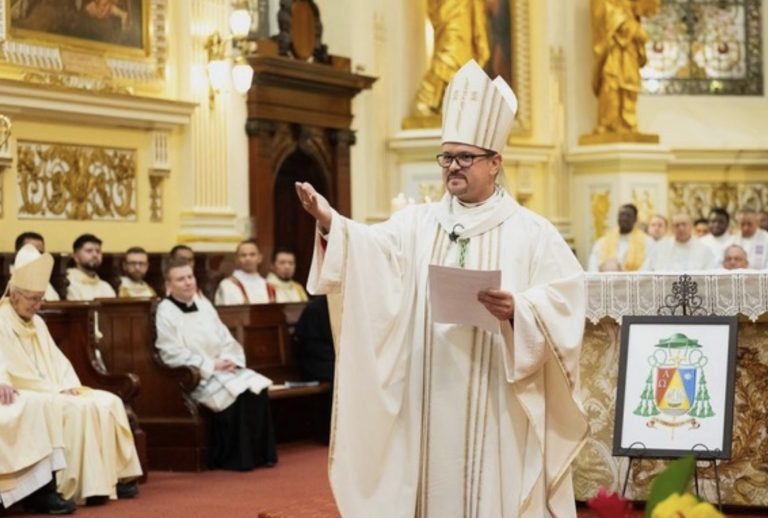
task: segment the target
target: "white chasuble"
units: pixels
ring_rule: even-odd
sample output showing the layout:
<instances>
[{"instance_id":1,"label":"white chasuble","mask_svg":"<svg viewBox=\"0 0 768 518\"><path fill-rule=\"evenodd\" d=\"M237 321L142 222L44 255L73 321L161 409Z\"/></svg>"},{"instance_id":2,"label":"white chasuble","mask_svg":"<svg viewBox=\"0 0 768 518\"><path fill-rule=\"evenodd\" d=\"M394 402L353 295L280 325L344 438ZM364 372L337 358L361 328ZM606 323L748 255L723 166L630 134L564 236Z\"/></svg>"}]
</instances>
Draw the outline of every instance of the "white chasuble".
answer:
<instances>
[{"instance_id":1,"label":"white chasuble","mask_svg":"<svg viewBox=\"0 0 768 518\"><path fill-rule=\"evenodd\" d=\"M80 504L89 496L108 496L116 499L116 485L119 480L139 477L142 473L123 402L112 393L83 387L71 364L54 342L43 320L37 316L27 323L15 313L7 298L0 303L0 351L7 378L16 389L47 394L63 415L62 424L65 450L66 468L57 474L58 489L67 499L72 498ZM78 395L64 394L60 391L74 389Z\"/></svg>"},{"instance_id":2,"label":"white chasuble","mask_svg":"<svg viewBox=\"0 0 768 518\"><path fill-rule=\"evenodd\" d=\"M270 379L246 367L246 360L243 348L234 338L220 319L214 307L203 297L194 297L194 307L190 306L190 311L182 311L174 301L166 299L159 304L156 315L157 335L156 346L163 361L171 367L186 366L194 366L200 370L201 382L190 395L194 400L217 412L225 409L233 403L241 393L249 390L257 394L272 384ZM214 365L218 359L231 361L239 367L235 372L230 372L215 370Z\"/></svg>"},{"instance_id":3,"label":"white chasuble","mask_svg":"<svg viewBox=\"0 0 768 518\"><path fill-rule=\"evenodd\" d=\"M584 323L583 269L551 223L518 205L502 190L485 203L467 208L446 195L440 203L406 207L384 223L368 227L334 214L326 243L318 235L309 283L310 292L340 295L328 300L341 312L332 320L341 324L336 330L337 358L330 460L330 482L343 517L576 517L569 465L588 433L587 420L578 400L578 362ZM502 271L502 288L515 296L514 327L503 321L498 335L472 327L431 323L427 293L428 264ZM453 230L460 239L448 239Z\"/></svg>"},{"instance_id":4,"label":"white chasuble","mask_svg":"<svg viewBox=\"0 0 768 518\"><path fill-rule=\"evenodd\" d=\"M0 405L0 504L6 508L27 496L50 481L53 473L65 467L61 408L46 394L23 391L17 394L13 403L6 405ZM0 383L11 384L0 356Z\"/></svg>"}]
</instances>

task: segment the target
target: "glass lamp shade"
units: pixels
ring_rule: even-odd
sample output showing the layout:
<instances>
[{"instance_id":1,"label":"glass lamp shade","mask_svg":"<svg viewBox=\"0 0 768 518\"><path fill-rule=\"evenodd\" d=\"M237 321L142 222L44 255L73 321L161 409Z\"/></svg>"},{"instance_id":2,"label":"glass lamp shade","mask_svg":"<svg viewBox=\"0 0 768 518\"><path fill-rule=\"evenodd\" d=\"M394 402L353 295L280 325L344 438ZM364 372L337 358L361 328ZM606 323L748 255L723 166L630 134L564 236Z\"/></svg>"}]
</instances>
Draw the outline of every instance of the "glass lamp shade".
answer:
<instances>
[{"instance_id":1,"label":"glass lamp shade","mask_svg":"<svg viewBox=\"0 0 768 518\"><path fill-rule=\"evenodd\" d=\"M234 88L238 93L246 93L250 88L252 83L254 72L253 68L247 63L242 62L235 65L232 70L232 80Z\"/></svg>"},{"instance_id":2,"label":"glass lamp shade","mask_svg":"<svg viewBox=\"0 0 768 518\"><path fill-rule=\"evenodd\" d=\"M209 83L212 88L217 91L221 91L225 89L228 81L229 63L225 60L213 60L208 63L207 67Z\"/></svg>"},{"instance_id":3,"label":"glass lamp shade","mask_svg":"<svg viewBox=\"0 0 768 518\"><path fill-rule=\"evenodd\" d=\"M233 36L237 38L242 38L248 36L252 22L252 17L249 11L243 8L239 8L232 11L230 15L229 22L230 30Z\"/></svg>"}]
</instances>

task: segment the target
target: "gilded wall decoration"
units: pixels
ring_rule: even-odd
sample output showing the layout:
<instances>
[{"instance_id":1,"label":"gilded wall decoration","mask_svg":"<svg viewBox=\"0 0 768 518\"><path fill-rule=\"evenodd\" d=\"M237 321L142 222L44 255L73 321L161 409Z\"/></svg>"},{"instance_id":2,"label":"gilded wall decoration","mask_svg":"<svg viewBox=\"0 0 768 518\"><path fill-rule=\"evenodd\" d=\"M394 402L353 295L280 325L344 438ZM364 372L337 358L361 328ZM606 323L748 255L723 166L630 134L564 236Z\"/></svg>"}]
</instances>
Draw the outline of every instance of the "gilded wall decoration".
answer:
<instances>
[{"instance_id":1,"label":"gilded wall decoration","mask_svg":"<svg viewBox=\"0 0 768 518\"><path fill-rule=\"evenodd\" d=\"M632 188L632 203L638 208L638 222L645 225L656 213L655 208L655 204L651 193L648 189Z\"/></svg>"},{"instance_id":2,"label":"gilded wall decoration","mask_svg":"<svg viewBox=\"0 0 768 518\"><path fill-rule=\"evenodd\" d=\"M136 220L136 150L18 141L18 173L19 217L39 219L99 220Z\"/></svg>"},{"instance_id":3,"label":"gilded wall decoration","mask_svg":"<svg viewBox=\"0 0 768 518\"><path fill-rule=\"evenodd\" d=\"M596 240L604 236L607 229L607 216L611 206L610 195L610 190L591 193L591 212L593 220L594 235L593 239Z\"/></svg>"},{"instance_id":4,"label":"gilded wall decoration","mask_svg":"<svg viewBox=\"0 0 768 518\"><path fill-rule=\"evenodd\" d=\"M672 182L669 186L669 214L688 213L693 218L707 218L710 210L716 207L724 208L732 217L736 216L739 210L745 208L750 208L758 211L768 209L768 187L763 183L694 183Z\"/></svg>"}]
</instances>

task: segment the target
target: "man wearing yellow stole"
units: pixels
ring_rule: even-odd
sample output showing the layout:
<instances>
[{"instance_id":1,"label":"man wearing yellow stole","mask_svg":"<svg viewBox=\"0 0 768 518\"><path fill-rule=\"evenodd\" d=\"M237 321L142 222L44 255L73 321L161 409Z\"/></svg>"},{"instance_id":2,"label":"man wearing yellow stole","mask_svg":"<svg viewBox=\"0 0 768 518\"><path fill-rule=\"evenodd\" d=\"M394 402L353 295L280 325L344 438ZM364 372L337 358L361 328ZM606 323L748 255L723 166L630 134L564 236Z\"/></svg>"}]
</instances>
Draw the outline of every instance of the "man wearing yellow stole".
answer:
<instances>
[{"instance_id":1,"label":"man wearing yellow stole","mask_svg":"<svg viewBox=\"0 0 768 518\"><path fill-rule=\"evenodd\" d=\"M644 262L653 243L653 239L636 226L638 212L636 207L632 204L626 204L620 207L618 215L618 226L596 241L592 249L588 263L588 271L592 272L605 271L636 271L640 269Z\"/></svg>"},{"instance_id":2,"label":"man wearing yellow stole","mask_svg":"<svg viewBox=\"0 0 768 518\"><path fill-rule=\"evenodd\" d=\"M49 253L41 254L33 245L25 245L17 254L7 296L0 300L0 376L23 396L27 392L46 394L63 415L59 424L63 431L66 467L58 473L58 488L65 498L81 503L87 499L94 503L103 503L108 498L135 496L137 489L134 480L142 474L132 434L122 401L111 393L82 386L71 364L54 342L43 320L37 314L40 308L53 265L53 258Z\"/></svg>"}]
</instances>

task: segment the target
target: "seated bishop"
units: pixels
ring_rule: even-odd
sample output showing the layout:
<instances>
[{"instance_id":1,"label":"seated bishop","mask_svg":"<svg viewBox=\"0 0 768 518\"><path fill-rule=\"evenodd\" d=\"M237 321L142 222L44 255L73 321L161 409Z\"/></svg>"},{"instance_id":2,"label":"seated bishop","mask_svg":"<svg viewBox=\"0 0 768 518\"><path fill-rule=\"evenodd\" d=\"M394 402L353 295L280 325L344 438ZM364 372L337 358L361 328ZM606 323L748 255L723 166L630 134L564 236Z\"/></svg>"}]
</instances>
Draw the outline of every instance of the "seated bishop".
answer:
<instances>
[{"instance_id":1,"label":"seated bishop","mask_svg":"<svg viewBox=\"0 0 768 518\"><path fill-rule=\"evenodd\" d=\"M48 395L29 392L20 393L11 386L8 379L2 375L4 369L0 364L0 505L6 509L22 500L27 511L48 514L71 514L75 509L74 503L63 498L56 489L55 472L65 467L61 409Z\"/></svg>"},{"instance_id":2,"label":"seated bishop","mask_svg":"<svg viewBox=\"0 0 768 518\"><path fill-rule=\"evenodd\" d=\"M271 466L278 462L267 389L272 384L271 380L246 367L244 348L235 340L208 300L198 295L196 279L188 261L176 259L169 262L164 271L167 296L158 306L156 315L157 335L156 346L163 361L171 367L192 366L200 369L201 381L191 394L192 399L213 411L208 447L208 464L211 469L249 470L262 465Z\"/></svg>"},{"instance_id":3,"label":"seated bishop","mask_svg":"<svg viewBox=\"0 0 768 518\"><path fill-rule=\"evenodd\" d=\"M263 258L257 243L254 239L248 239L238 244L235 255L236 268L232 275L222 280L217 288L214 299L215 305L261 304L275 302L275 291L259 273L259 267Z\"/></svg>"},{"instance_id":4,"label":"seated bishop","mask_svg":"<svg viewBox=\"0 0 768 518\"><path fill-rule=\"evenodd\" d=\"M293 279L295 273L296 265L295 255L291 250L284 248L277 248L274 252L272 258L272 270L267 277L267 283L271 286L274 291L275 297L275 302L280 303L303 302L307 301L308 297L304 287Z\"/></svg>"},{"instance_id":5,"label":"seated bishop","mask_svg":"<svg viewBox=\"0 0 768 518\"><path fill-rule=\"evenodd\" d=\"M61 422L66 465L58 474L58 488L65 498L74 500L79 504L88 500L93 503L102 503L109 499L135 496L137 489L135 481L142 473L127 416L122 401L111 393L83 386L70 363L54 342L45 323L37 314L43 300L45 285L53 267L53 257L49 254L41 254L34 246L25 245L15 257L13 276L9 282L8 296L0 300L0 376L22 394L29 392L47 395L63 415Z\"/></svg>"},{"instance_id":6,"label":"seated bishop","mask_svg":"<svg viewBox=\"0 0 768 518\"><path fill-rule=\"evenodd\" d=\"M27 231L18 235L15 241L15 247L14 252L17 253L26 244L31 244L36 247L41 254L45 252L45 244L43 236L37 232ZM46 286L44 301L59 301L60 297L58 293L49 282Z\"/></svg>"}]
</instances>

